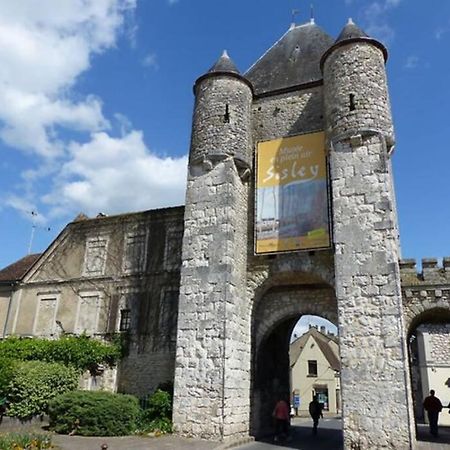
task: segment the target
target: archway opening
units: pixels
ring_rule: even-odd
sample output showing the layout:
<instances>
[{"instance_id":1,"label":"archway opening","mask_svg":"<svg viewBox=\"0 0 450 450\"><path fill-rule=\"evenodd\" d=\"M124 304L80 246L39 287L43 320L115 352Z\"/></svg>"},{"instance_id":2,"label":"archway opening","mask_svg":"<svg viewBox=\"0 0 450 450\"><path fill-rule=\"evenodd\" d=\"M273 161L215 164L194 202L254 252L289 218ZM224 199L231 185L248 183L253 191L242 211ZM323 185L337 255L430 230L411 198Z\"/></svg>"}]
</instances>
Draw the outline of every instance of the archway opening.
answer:
<instances>
[{"instance_id":1,"label":"archway opening","mask_svg":"<svg viewBox=\"0 0 450 450\"><path fill-rule=\"evenodd\" d=\"M290 437L294 442L299 441L304 449L315 448L319 439L321 443L327 443L328 448L342 449L342 427L340 415L341 406L340 393L339 345L336 325L322 316L297 313L285 317L268 327L254 350L252 370L252 382L251 434L258 440L273 440L275 432L275 425L272 413L278 400L283 399L289 403L291 416L291 426ZM309 413L309 405L316 394L323 410L324 418L320 420L318 436L313 436L313 422ZM332 312L329 316L336 316Z\"/></svg>"},{"instance_id":2,"label":"archway opening","mask_svg":"<svg viewBox=\"0 0 450 450\"><path fill-rule=\"evenodd\" d=\"M424 407L424 400L429 395L431 390L435 391L435 395L441 402L444 408L439 415L439 438L440 442L450 443L450 336L450 310L443 308L433 308L422 313L413 319L408 335L408 344L411 382L413 398L413 404L417 436L419 440L433 441L437 438L431 433L428 414Z\"/></svg>"}]
</instances>

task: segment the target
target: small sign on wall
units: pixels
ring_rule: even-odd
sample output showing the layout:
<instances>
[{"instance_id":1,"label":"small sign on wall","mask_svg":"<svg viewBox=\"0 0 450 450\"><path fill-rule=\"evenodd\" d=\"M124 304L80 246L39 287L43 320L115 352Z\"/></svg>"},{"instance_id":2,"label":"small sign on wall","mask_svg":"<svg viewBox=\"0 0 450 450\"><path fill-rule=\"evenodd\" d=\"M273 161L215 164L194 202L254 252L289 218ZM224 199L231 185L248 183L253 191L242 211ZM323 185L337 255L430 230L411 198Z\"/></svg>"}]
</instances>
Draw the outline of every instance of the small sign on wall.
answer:
<instances>
[{"instance_id":1,"label":"small sign on wall","mask_svg":"<svg viewBox=\"0 0 450 450\"><path fill-rule=\"evenodd\" d=\"M255 235L255 250L257 254L325 248L330 247L330 230L328 200L327 173L324 131L277 139L258 143L257 154Z\"/></svg>"}]
</instances>

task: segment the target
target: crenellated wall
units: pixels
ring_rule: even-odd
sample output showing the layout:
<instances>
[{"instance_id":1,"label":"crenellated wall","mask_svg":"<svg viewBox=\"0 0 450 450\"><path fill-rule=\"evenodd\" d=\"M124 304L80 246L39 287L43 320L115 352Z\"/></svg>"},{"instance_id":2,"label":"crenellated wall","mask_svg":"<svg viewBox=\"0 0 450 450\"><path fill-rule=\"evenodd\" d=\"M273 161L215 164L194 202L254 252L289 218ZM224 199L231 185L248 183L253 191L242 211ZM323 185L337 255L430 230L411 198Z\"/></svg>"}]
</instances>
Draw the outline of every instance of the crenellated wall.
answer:
<instances>
[{"instance_id":1,"label":"crenellated wall","mask_svg":"<svg viewBox=\"0 0 450 450\"><path fill-rule=\"evenodd\" d=\"M450 321L450 257L443 257L441 264L437 258L425 258L421 260L422 268L421 272L417 272L417 263L415 259L404 259L400 261L400 266L402 293L406 332L410 335L421 323L432 322L441 322Z\"/></svg>"}]
</instances>

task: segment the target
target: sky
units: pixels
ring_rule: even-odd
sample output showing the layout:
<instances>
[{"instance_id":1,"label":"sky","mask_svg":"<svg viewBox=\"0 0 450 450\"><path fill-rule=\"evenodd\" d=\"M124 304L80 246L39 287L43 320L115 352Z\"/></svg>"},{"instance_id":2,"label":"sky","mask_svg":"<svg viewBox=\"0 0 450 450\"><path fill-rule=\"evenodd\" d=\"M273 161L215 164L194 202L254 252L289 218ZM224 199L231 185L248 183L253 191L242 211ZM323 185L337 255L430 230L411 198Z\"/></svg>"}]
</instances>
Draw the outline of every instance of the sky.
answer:
<instances>
[{"instance_id":1,"label":"sky","mask_svg":"<svg viewBox=\"0 0 450 450\"><path fill-rule=\"evenodd\" d=\"M310 2L298 0L64 0L32 0L0 3L0 268L28 254L33 225L34 233L31 252L42 252L66 225L81 211L91 217L99 213L114 214L183 204L193 105L192 87L195 80L209 69L225 48L243 73L286 32L292 21L292 10L296 8L295 21L300 24L310 20ZM418 0L314 0L315 22L335 38L350 17L369 34L383 41L389 49L387 68L397 142L393 161L403 257L439 257L450 255L448 228L450 221L450 184L448 180L450 146L448 142L450 94L448 49L450 44L450 1L434 0L431 7Z\"/></svg>"}]
</instances>

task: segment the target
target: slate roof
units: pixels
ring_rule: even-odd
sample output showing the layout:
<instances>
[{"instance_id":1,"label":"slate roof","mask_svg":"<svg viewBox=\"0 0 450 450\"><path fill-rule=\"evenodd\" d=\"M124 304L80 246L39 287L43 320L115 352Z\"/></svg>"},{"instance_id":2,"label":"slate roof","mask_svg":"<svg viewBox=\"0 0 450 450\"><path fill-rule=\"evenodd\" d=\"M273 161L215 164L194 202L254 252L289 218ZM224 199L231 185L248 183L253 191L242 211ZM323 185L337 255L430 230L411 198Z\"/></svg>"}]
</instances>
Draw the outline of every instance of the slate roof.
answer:
<instances>
[{"instance_id":1,"label":"slate roof","mask_svg":"<svg viewBox=\"0 0 450 450\"><path fill-rule=\"evenodd\" d=\"M329 363L331 368L336 371L340 371L340 363L338 358L328 343L331 341L337 342L337 338L334 336L326 335L314 328L311 328L299 338L290 345L289 356L290 354L290 366L293 367L300 356L310 336L312 336L316 342L325 357Z\"/></svg>"},{"instance_id":2,"label":"slate roof","mask_svg":"<svg viewBox=\"0 0 450 450\"><path fill-rule=\"evenodd\" d=\"M384 56L384 60L387 61L388 53L386 47L379 41L369 36L354 23L352 19L349 19L347 23L334 43L334 44L327 49L321 58L320 63L320 67L323 68L324 63L326 59L333 50L338 47L344 45L351 43L360 42L367 42L377 47L382 51Z\"/></svg>"},{"instance_id":3,"label":"slate roof","mask_svg":"<svg viewBox=\"0 0 450 450\"><path fill-rule=\"evenodd\" d=\"M10 282L17 281L21 280L26 273L40 257L41 253L34 254L28 255L11 264L0 271L0 282Z\"/></svg>"},{"instance_id":4,"label":"slate roof","mask_svg":"<svg viewBox=\"0 0 450 450\"><path fill-rule=\"evenodd\" d=\"M225 49L220 57L213 66L209 69L208 73L213 73L218 72L223 73L223 72L240 74L238 73L240 73L235 64L231 59L228 54L226 50Z\"/></svg>"},{"instance_id":5,"label":"slate roof","mask_svg":"<svg viewBox=\"0 0 450 450\"><path fill-rule=\"evenodd\" d=\"M321 80L320 59L327 49L333 45L334 39L312 21L299 26L293 26L243 75L252 83L256 95L267 93Z\"/></svg>"}]
</instances>

